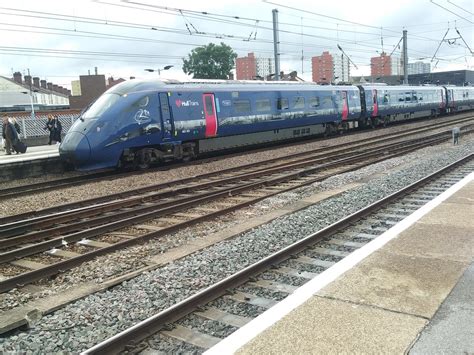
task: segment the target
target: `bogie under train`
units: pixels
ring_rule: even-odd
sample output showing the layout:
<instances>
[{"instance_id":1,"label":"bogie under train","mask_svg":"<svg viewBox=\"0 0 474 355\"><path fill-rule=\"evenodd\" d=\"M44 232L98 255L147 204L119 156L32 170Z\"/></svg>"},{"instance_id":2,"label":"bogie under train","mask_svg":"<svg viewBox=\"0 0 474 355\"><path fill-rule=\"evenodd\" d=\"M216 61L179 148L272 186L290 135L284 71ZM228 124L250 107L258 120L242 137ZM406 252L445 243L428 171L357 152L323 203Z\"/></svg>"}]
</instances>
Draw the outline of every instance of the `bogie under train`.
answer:
<instances>
[{"instance_id":1,"label":"bogie under train","mask_svg":"<svg viewBox=\"0 0 474 355\"><path fill-rule=\"evenodd\" d=\"M321 86L309 83L290 83L238 82L234 81L189 83L174 81L146 81L132 80L114 86L97 99L80 117L69 130L60 147L60 156L80 170L89 170L132 165L136 167L145 168L155 162L183 159L191 159L203 153L321 134L329 134L359 127L383 125L392 122L467 110L474 108L474 87L408 86L383 86L375 85L353 86Z\"/></svg>"}]
</instances>

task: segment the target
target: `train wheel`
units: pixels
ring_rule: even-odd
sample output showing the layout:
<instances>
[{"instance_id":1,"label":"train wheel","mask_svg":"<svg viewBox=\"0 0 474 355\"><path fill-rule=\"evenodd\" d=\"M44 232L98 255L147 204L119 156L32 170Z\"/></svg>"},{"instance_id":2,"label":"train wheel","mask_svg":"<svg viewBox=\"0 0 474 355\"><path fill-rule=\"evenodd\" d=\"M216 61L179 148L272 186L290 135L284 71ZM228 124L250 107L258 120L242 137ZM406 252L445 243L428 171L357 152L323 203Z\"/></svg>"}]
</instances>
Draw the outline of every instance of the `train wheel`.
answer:
<instances>
[{"instance_id":1,"label":"train wheel","mask_svg":"<svg viewBox=\"0 0 474 355\"><path fill-rule=\"evenodd\" d=\"M150 152L146 149L142 149L136 153L135 163L135 167L141 170L144 170L149 168L152 162L152 157Z\"/></svg>"},{"instance_id":2,"label":"train wheel","mask_svg":"<svg viewBox=\"0 0 474 355\"><path fill-rule=\"evenodd\" d=\"M328 137L332 135L333 132L332 125L331 123L326 123L325 128L325 130L324 137Z\"/></svg>"},{"instance_id":3,"label":"train wheel","mask_svg":"<svg viewBox=\"0 0 474 355\"><path fill-rule=\"evenodd\" d=\"M197 148L195 143L190 143L183 146L183 156L182 161L184 162L188 162L196 158L197 154Z\"/></svg>"}]
</instances>

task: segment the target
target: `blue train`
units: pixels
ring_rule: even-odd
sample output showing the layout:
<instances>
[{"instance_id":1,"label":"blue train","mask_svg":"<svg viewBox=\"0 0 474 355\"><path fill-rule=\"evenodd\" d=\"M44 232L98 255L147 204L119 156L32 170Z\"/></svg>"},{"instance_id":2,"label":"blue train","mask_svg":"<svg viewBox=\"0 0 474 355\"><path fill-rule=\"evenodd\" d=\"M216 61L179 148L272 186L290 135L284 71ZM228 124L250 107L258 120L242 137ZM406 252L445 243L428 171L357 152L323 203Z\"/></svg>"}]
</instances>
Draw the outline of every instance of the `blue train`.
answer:
<instances>
[{"instance_id":1,"label":"blue train","mask_svg":"<svg viewBox=\"0 0 474 355\"><path fill-rule=\"evenodd\" d=\"M147 168L152 163L180 159L189 160L203 153L239 147L300 138L313 135L330 134L363 126L376 126L391 122L466 110L474 108L474 87L383 86L379 85L349 86L320 86L312 83L215 81L195 82L130 80L112 87L100 97L81 115L68 132L59 148L61 158L73 164L79 170L90 170L115 167L133 166L139 168Z\"/></svg>"}]
</instances>

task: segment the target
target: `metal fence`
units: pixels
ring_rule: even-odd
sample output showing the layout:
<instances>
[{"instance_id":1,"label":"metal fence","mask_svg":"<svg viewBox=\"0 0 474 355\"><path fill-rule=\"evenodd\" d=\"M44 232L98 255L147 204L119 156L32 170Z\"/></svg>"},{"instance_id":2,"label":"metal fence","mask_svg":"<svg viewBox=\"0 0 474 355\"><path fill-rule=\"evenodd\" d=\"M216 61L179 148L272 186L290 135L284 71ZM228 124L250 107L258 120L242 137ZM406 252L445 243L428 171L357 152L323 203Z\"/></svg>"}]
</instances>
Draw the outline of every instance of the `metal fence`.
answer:
<instances>
[{"instance_id":1,"label":"metal fence","mask_svg":"<svg viewBox=\"0 0 474 355\"><path fill-rule=\"evenodd\" d=\"M35 115L35 118L31 118L30 116L19 117L17 116L15 117L21 129L20 138L23 139L30 137L36 137L49 136L49 131L45 129L47 121L47 115L40 115ZM79 116L79 114L58 114L57 116L62 126L62 133L65 134L70 128L74 122ZM0 124L0 135L2 132L3 126L4 125Z\"/></svg>"}]
</instances>

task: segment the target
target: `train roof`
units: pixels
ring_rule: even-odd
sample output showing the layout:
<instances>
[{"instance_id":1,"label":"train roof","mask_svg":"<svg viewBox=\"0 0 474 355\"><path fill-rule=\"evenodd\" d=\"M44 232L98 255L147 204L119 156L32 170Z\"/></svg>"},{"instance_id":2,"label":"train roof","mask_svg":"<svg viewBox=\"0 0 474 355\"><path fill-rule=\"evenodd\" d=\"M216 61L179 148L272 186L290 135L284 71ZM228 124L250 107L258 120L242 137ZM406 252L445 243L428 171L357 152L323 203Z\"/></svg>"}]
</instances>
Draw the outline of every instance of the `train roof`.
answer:
<instances>
[{"instance_id":1,"label":"train roof","mask_svg":"<svg viewBox=\"0 0 474 355\"><path fill-rule=\"evenodd\" d=\"M168 80L159 80L155 79L147 80L139 80L134 79L120 83L114 86L107 91L109 93L125 94L142 91L157 91L161 90L165 91L174 90L186 91L190 90L213 91L230 91L234 90L243 91L258 91L264 88L274 90L299 90L303 91L316 89L321 91L346 90L350 89L357 90L357 86L339 85L320 85L310 82L292 82L282 81L278 82L258 81L215 80L192 80L188 81Z\"/></svg>"},{"instance_id":2,"label":"train roof","mask_svg":"<svg viewBox=\"0 0 474 355\"><path fill-rule=\"evenodd\" d=\"M132 79L116 85L109 89L106 93L114 93L122 95L135 92L152 91L193 91L193 90L214 92L225 91L250 91L275 90L281 91L290 90L307 91L314 90L330 92L336 90L358 90L358 87L354 85L319 85L312 82L298 82L280 81L276 82L268 81L260 81L214 80L204 80L204 79L184 81L151 79L144 80ZM423 91L444 87L442 86L409 86L405 85L399 86L372 85L368 83L361 86L366 89L389 90L404 90L408 91L417 90Z\"/></svg>"}]
</instances>

